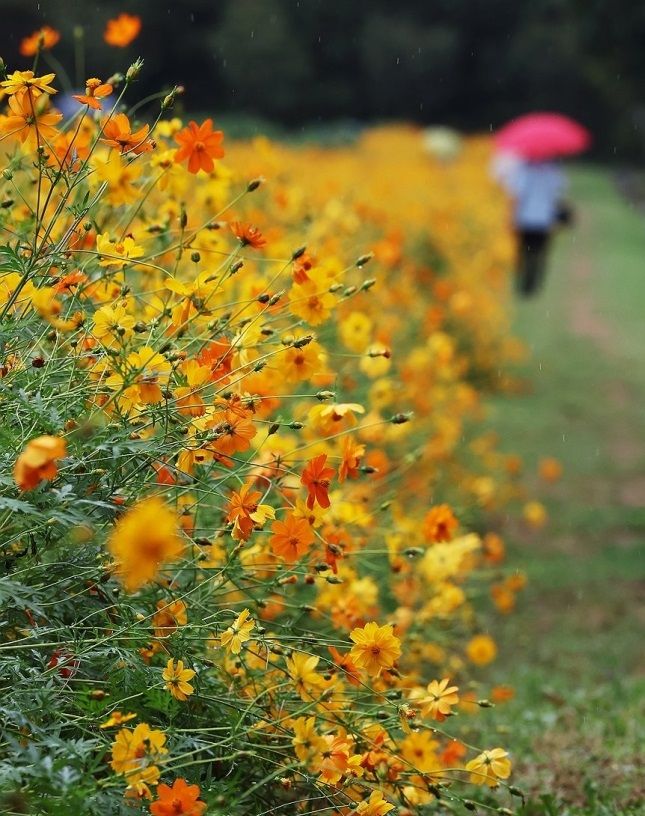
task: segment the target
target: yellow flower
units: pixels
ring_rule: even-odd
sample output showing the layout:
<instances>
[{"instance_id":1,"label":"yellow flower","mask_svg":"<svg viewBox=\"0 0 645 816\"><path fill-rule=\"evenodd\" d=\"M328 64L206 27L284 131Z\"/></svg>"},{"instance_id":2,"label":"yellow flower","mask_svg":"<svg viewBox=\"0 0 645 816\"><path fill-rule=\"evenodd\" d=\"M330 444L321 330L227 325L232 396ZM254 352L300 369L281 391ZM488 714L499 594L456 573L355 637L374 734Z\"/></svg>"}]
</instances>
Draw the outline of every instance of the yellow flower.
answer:
<instances>
[{"instance_id":1,"label":"yellow flower","mask_svg":"<svg viewBox=\"0 0 645 816\"><path fill-rule=\"evenodd\" d=\"M167 688L175 699L180 701L184 701L195 691L189 681L192 680L196 673L194 670L185 668L182 660L175 661L170 658L162 674L164 680Z\"/></svg>"},{"instance_id":2,"label":"yellow flower","mask_svg":"<svg viewBox=\"0 0 645 816\"><path fill-rule=\"evenodd\" d=\"M340 336L344 346L349 349L359 354L365 351L370 342L372 330L372 322L368 315L363 312L354 311L344 318L340 324Z\"/></svg>"},{"instance_id":3,"label":"yellow flower","mask_svg":"<svg viewBox=\"0 0 645 816\"><path fill-rule=\"evenodd\" d=\"M313 281L306 281L300 285L295 284L289 292L290 310L292 314L303 319L309 324L314 326L323 323L328 317L336 302L334 295L320 288L320 284Z\"/></svg>"},{"instance_id":4,"label":"yellow flower","mask_svg":"<svg viewBox=\"0 0 645 816\"><path fill-rule=\"evenodd\" d=\"M244 609L237 618L233 624L222 633L220 640L222 646L226 648L231 653L236 655L240 653L242 644L250 639L250 634L255 626L255 622L249 618L250 614L249 609Z\"/></svg>"},{"instance_id":5,"label":"yellow flower","mask_svg":"<svg viewBox=\"0 0 645 816\"><path fill-rule=\"evenodd\" d=\"M393 628L390 624L381 627L375 622L370 622L361 628L355 628L350 634L350 639L355 643L350 652L350 657L357 666L366 670L369 675L378 676L382 669L390 669L401 654L400 641L393 633Z\"/></svg>"},{"instance_id":6,"label":"yellow flower","mask_svg":"<svg viewBox=\"0 0 645 816\"><path fill-rule=\"evenodd\" d=\"M536 501L530 501L525 504L522 511L523 517L527 524L534 529L540 529L545 526L548 520L548 514L544 505Z\"/></svg>"},{"instance_id":7,"label":"yellow flower","mask_svg":"<svg viewBox=\"0 0 645 816\"><path fill-rule=\"evenodd\" d=\"M383 794L379 791L374 790L371 794L369 800L359 803L354 812L360 816L383 816L394 809L394 805L388 802L383 798Z\"/></svg>"},{"instance_id":8,"label":"yellow flower","mask_svg":"<svg viewBox=\"0 0 645 816\"><path fill-rule=\"evenodd\" d=\"M111 766L115 773L124 774L129 785L135 785L139 783L150 784L156 784L160 776L160 772L156 764L167 751L165 747L166 737L164 733L158 730L153 730L145 723L141 723L133 729L122 728L115 737L112 747L112 755Z\"/></svg>"},{"instance_id":9,"label":"yellow flower","mask_svg":"<svg viewBox=\"0 0 645 816\"><path fill-rule=\"evenodd\" d=\"M93 337L98 340L107 348L112 348L120 346L132 337L135 318L127 312L126 301L116 304L110 304L100 307L95 313L93 318L94 322L92 333Z\"/></svg>"},{"instance_id":10,"label":"yellow flower","mask_svg":"<svg viewBox=\"0 0 645 816\"><path fill-rule=\"evenodd\" d=\"M29 70L27 71L15 71L11 74L9 74L7 80L0 82L0 87L2 87L7 95L15 94L24 89L29 89L38 93L43 92L47 94L54 94L58 92L50 86L55 77L54 73L47 74L40 77L35 77L33 71Z\"/></svg>"},{"instance_id":11,"label":"yellow flower","mask_svg":"<svg viewBox=\"0 0 645 816\"><path fill-rule=\"evenodd\" d=\"M475 635L466 646L466 653L469 660L476 665L481 666L485 665L494 660L497 654L497 648L495 642L489 635Z\"/></svg>"},{"instance_id":12,"label":"yellow flower","mask_svg":"<svg viewBox=\"0 0 645 816\"><path fill-rule=\"evenodd\" d=\"M98 234L96 239L98 256L106 256L100 258L99 262L101 266L121 265L121 269L126 266L129 260L139 258L143 256L144 252L143 248L135 243L134 239L130 236L125 237L123 240L114 242L110 241L108 233Z\"/></svg>"},{"instance_id":13,"label":"yellow flower","mask_svg":"<svg viewBox=\"0 0 645 816\"><path fill-rule=\"evenodd\" d=\"M499 779L507 779L510 775L512 766L506 751L501 748L496 748L491 750L483 752L465 765L466 770L470 772L470 781L474 783L491 787L497 787Z\"/></svg>"},{"instance_id":14,"label":"yellow flower","mask_svg":"<svg viewBox=\"0 0 645 816\"><path fill-rule=\"evenodd\" d=\"M418 771L424 773L428 773L441 767L436 751L439 746L438 742L432 738L432 734L428 731L417 731L409 733L401 744L401 753L405 760L414 768Z\"/></svg>"},{"instance_id":15,"label":"yellow flower","mask_svg":"<svg viewBox=\"0 0 645 816\"><path fill-rule=\"evenodd\" d=\"M167 385L172 367L165 357L156 352L152 347L144 346L137 351L130 353L125 361L130 372L131 382L123 393L124 400L135 404L139 403L150 404L161 402L163 398L162 386ZM115 373L106 378L105 383L108 387L118 391L124 386L124 378L121 374Z\"/></svg>"},{"instance_id":16,"label":"yellow flower","mask_svg":"<svg viewBox=\"0 0 645 816\"><path fill-rule=\"evenodd\" d=\"M124 723L136 718L137 714L133 713L122 714L118 711L114 711L110 717L104 722L100 724L99 729L105 729L117 726L122 726Z\"/></svg>"},{"instance_id":17,"label":"yellow flower","mask_svg":"<svg viewBox=\"0 0 645 816\"><path fill-rule=\"evenodd\" d=\"M319 657L299 652L294 652L286 661L287 672L292 680L298 693L303 700L308 701L312 699L311 692L320 687L323 682L323 678L316 672L316 668L319 661Z\"/></svg>"},{"instance_id":18,"label":"yellow flower","mask_svg":"<svg viewBox=\"0 0 645 816\"><path fill-rule=\"evenodd\" d=\"M421 702L423 707L422 712L423 716L429 716L438 721L442 721L452 713L452 707L459 702L458 687L454 686L449 686L450 681L447 677L439 681L435 680L431 681L427 687L427 696Z\"/></svg>"},{"instance_id":19,"label":"yellow flower","mask_svg":"<svg viewBox=\"0 0 645 816\"><path fill-rule=\"evenodd\" d=\"M294 733L294 737L292 741L297 758L301 761L311 761L314 757L320 753L323 744L323 740L317 733L315 727L315 717L300 717L292 722L292 729Z\"/></svg>"},{"instance_id":20,"label":"yellow flower","mask_svg":"<svg viewBox=\"0 0 645 816\"><path fill-rule=\"evenodd\" d=\"M178 522L176 514L158 497L154 496L141 501L119 519L108 541L108 548L116 562L116 573L128 592L134 592L149 582L154 580L163 564L178 560L184 552L184 544L178 533Z\"/></svg>"}]
</instances>

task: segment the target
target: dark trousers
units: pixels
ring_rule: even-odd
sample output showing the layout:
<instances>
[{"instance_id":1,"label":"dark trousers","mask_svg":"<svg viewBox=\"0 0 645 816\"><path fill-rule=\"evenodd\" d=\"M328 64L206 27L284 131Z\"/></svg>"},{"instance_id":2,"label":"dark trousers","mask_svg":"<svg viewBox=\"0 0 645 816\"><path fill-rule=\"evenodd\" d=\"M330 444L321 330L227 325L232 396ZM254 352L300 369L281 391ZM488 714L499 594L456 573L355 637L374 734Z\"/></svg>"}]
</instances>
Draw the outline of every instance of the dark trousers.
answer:
<instances>
[{"instance_id":1,"label":"dark trousers","mask_svg":"<svg viewBox=\"0 0 645 816\"><path fill-rule=\"evenodd\" d=\"M518 263L516 284L518 293L526 298L539 290L545 277L548 246L551 234L545 230L517 230L518 246Z\"/></svg>"}]
</instances>

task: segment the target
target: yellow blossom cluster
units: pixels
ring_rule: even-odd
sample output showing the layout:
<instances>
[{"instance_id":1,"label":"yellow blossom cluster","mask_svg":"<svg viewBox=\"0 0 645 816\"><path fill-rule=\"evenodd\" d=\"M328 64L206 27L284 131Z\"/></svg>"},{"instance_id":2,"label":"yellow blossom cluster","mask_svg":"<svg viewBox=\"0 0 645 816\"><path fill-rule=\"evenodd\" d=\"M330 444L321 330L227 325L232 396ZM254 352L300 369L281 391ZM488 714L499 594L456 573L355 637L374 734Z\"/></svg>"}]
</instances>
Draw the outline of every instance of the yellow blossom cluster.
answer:
<instances>
[{"instance_id":1,"label":"yellow blossom cluster","mask_svg":"<svg viewBox=\"0 0 645 816\"><path fill-rule=\"evenodd\" d=\"M486 630L497 609L509 612L523 581L503 574L504 544L494 530L482 537L492 511L523 495L516 465L482 429L487 393L514 390L508 367L522 352L508 330L507 275L512 256L504 200L487 177L488 140L473 138L451 164L428 156L418 131L405 126L368 130L354 145L331 149L285 146L259 139L231 146L213 123L164 118L177 92L164 96L160 116L144 123L129 111L138 62L120 83L88 79L75 113L65 122L52 105L55 76L15 70L2 84L10 103L0 122L6 164L1 195L21 193L0 211L1 225L11 239L0 250L1 392L16 493L2 526L12 560L31 559L16 572L26 598L47 592L47 604L26 602L3 635L48 687L60 691L62 730L93 741L78 773L95 774L99 793L141 802L158 794L152 813L202 813L206 803L220 807L226 779L238 787L224 809L233 816L280 807L295 813L380 816L395 809L414 814L441 798L461 801L466 781L492 787L504 784L512 767L505 749L474 752L446 722L474 707L473 672L495 658L496 644ZM107 786L96 769L102 751L116 778ZM43 730L35 721L26 742Z\"/></svg>"}]
</instances>

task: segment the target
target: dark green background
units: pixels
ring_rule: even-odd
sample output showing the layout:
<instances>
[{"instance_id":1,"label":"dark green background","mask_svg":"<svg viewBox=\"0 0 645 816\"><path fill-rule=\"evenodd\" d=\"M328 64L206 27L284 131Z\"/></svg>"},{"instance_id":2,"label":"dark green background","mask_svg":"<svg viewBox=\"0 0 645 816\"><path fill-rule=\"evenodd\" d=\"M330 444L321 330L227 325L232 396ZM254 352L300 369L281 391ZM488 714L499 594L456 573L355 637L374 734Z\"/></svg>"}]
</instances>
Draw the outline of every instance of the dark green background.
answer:
<instances>
[{"instance_id":1,"label":"dark green background","mask_svg":"<svg viewBox=\"0 0 645 816\"><path fill-rule=\"evenodd\" d=\"M645 127L645 4L634 0L345 0L134 0L130 2L59 0L0 0L1 21L0 52L12 66L16 64L20 39L46 21L65 35L56 52L65 64L72 64L72 29L78 23L87 29L91 73L104 77L115 70L115 56L125 64L139 54L146 59L147 68L141 82L143 94L176 81L186 84L185 106L189 111L230 112L240 115L267 118L288 127L340 119L363 121L404 118L432 124L443 123L471 130L485 130L529 109L556 109L574 115L594 130L597 154L624 160L645 153L641 126ZM141 15L145 28L136 43L116 55L100 41L105 21L120 10Z\"/></svg>"}]
</instances>

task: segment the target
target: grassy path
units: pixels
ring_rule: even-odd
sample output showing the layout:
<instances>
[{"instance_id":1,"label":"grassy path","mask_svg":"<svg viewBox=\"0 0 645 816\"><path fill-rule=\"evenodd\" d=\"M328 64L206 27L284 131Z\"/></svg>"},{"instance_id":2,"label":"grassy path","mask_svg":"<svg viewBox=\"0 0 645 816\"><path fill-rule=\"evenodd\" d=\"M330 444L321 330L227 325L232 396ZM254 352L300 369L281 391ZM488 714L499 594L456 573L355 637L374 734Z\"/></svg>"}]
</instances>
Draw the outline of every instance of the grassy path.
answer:
<instances>
[{"instance_id":1,"label":"grassy path","mask_svg":"<svg viewBox=\"0 0 645 816\"><path fill-rule=\"evenodd\" d=\"M577 226L558 238L545 291L538 299L517 305L516 330L533 352L525 370L533 385L532 394L494 403L491 423L503 436L506 449L523 455L531 473L540 457L554 454L564 465L564 479L548 489L535 483L534 493L547 504L551 521L540 533L524 533L510 522L507 532L511 562L528 573L530 582L518 612L504 621L500 637L503 652L493 673L519 690L516 699L494 711L499 732L511 731L510 741L519 757L515 780L532 794L524 814L613 816L645 813L645 792L643 756L645 709L645 388L645 219L619 197L608 174L589 169L574 172L572 193L580 217Z\"/></svg>"}]
</instances>

